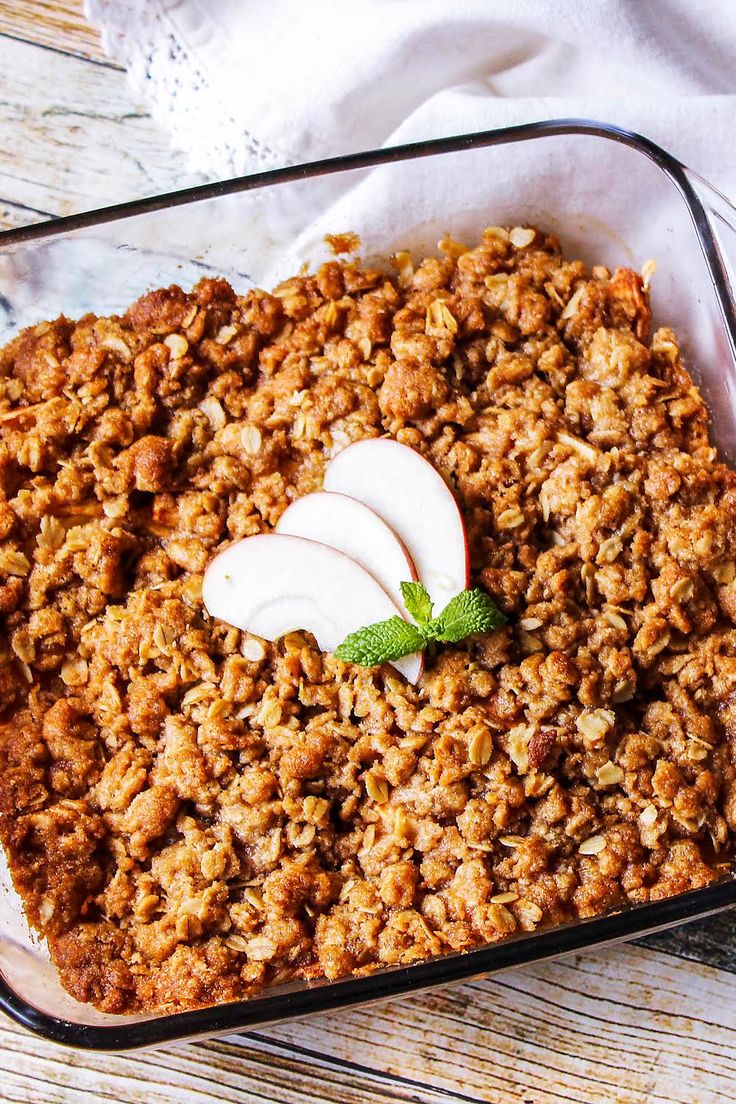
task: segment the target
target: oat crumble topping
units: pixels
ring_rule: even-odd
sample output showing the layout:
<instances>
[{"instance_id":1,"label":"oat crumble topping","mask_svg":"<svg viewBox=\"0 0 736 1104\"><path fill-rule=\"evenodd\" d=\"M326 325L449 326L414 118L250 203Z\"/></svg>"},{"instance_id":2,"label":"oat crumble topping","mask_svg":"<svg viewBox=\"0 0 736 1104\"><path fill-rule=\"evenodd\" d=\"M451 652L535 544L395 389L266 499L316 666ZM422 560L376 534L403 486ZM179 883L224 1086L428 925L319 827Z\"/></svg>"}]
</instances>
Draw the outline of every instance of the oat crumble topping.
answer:
<instances>
[{"instance_id":1,"label":"oat crumble topping","mask_svg":"<svg viewBox=\"0 0 736 1104\"><path fill-rule=\"evenodd\" d=\"M648 296L639 274L565 260L555 239L526 227L488 229L474 249L445 238L440 259L397 254L391 274L336 260L267 292L237 296L224 280L202 280L189 295L175 287L145 294L120 318L57 319L26 330L0 353L0 834L31 923L45 935L64 984L74 996L109 1012L172 1011L243 997L290 978L334 978L493 942L508 935L705 885L726 871L736 822L736 564L736 478L708 442L706 406L682 363L674 332L660 328L651 338ZM292 498L319 489L326 460L350 441L386 433L424 454L451 484L469 530L474 585L485 585L512 621L505 629L438 650L415 689L391 669L350 668L295 632L274 646L206 617L200 598L202 572L222 543L271 529Z\"/></svg>"}]
</instances>

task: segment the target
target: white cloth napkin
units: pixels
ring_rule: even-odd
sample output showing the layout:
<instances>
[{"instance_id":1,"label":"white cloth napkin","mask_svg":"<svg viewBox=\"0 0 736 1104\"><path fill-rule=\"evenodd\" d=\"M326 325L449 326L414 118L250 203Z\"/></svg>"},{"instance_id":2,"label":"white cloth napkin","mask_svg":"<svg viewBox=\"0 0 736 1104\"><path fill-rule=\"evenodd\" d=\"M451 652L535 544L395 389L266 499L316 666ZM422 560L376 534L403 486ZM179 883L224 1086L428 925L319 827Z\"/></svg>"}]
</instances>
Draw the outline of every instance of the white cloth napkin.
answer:
<instances>
[{"instance_id":1,"label":"white cloth napkin","mask_svg":"<svg viewBox=\"0 0 736 1104\"><path fill-rule=\"evenodd\" d=\"M736 195L736 8L732 0L171 0L86 0L87 17L101 29L105 51L125 65L136 90L147 97L154 115L185 154L190 167L212 177L223 177L399 142L564 116L596 118L639 131L661 144L732 196Z\"/></svg>"}]
</instances>

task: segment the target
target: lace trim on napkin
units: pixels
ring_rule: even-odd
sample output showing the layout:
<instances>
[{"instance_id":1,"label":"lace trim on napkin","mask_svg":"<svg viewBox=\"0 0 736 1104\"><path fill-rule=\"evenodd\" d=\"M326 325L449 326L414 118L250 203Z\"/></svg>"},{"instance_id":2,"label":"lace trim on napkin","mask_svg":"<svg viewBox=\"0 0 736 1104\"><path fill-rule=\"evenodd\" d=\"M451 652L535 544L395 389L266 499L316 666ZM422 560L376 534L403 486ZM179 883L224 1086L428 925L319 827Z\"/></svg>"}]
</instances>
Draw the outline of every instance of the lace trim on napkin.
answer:
<instances>
[{"instance_id":1,"label":"lace trim on napkin","mask_svg":"<svg viewBox=\"0 0 736 1104\"><path fill-rule=\"evenodd\" d=\"M85 17L100 30L104 52L125 67L131 87L148 103L153 119L170 134L172 144L185 153L189 169L214 177L225 178L283 166L289 162L245 130L228 111L217 95L208 77L156 1L127 3L123 0L85 0Z\"/></svg>"}]
</instances>

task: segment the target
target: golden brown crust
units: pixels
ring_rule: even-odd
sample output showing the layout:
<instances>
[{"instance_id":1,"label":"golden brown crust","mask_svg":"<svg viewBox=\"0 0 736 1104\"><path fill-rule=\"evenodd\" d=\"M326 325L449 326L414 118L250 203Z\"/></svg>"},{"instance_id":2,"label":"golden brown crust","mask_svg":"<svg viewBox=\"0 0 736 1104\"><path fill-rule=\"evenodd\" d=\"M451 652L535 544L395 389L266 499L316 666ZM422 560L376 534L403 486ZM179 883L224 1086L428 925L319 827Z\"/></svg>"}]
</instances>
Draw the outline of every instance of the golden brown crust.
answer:
<instances>
[{"instance_id":1,"label":"golden brown crust","mask_svg":"<svg viewBox=\"0 0 736 1104\"><path fill-rule=\"evenodd\" d=\"M0 614L6 641L0 661L0 833L31 922L45 934L63 981L72 994L109 1012L170 1011L241 997L288 978L336 977L418 959L704 885L724 871L736 822L736 565L733 558L736 479L708 443L706 410L668 329L650 332L649 299L638 274L566 261L554 240L529 230L490 228L473 250L447 241L442 259L394 258L394 276L335 260L274 290L237 296L223 280L204 280L189 294L175 287L145 294L122 318L57 319L25 331L0 353ZM345 666L298 632L271 646L205 617L200 596L202 571L223 542L271 529L290 500L320 487L326 459L350 441L384 432L422 452L450 482L468 526L474 582L484 582L512 619L507 629L438 651L415 689L388 667L372 671Z\"/></svg>"}]
</instances>

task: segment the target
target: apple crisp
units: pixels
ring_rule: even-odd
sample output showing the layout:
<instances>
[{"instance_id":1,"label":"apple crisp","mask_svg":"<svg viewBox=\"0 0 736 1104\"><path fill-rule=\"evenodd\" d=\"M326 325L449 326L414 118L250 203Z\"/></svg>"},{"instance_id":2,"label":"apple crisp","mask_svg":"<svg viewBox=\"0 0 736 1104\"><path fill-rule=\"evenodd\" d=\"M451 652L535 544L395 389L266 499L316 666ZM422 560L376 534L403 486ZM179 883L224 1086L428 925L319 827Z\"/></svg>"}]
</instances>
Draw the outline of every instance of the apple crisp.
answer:
<instances>
[{"instance_id":1,"label":"apple crisp","mask_svg":"<svg viewBox=\"0 0 736 1104\"><path fill-rule=\"evenodd\" d=\"M332 979L487 944L511 935L704 886L727 871L736 816L736 564L736 478L709 443L706 406L683 364L673 330L651 331L647 291L638 273L566 260L552 236L520 227L487 229L474 249L445 240L439 259L396 255L389 273L336 259L273 290L237 295L224 280L204 279L189 294L176 287L146 293L122 317L59 319L25 330L0 353L0 702L0 835L30 922L44 936L67 991L107 1012L175 1011L248 996L289 978ZM348 666L296 631L273 645L206 616L201 600L202 575L213 554L235 539L271 530L291 500L320 488L326 461L350 442L383 434L417 450L445 477L461 508L469 539L473 586L485 586L510 620L501 630L435 649L416 688L391 669Z\"/></svg>"}]
</instances>

